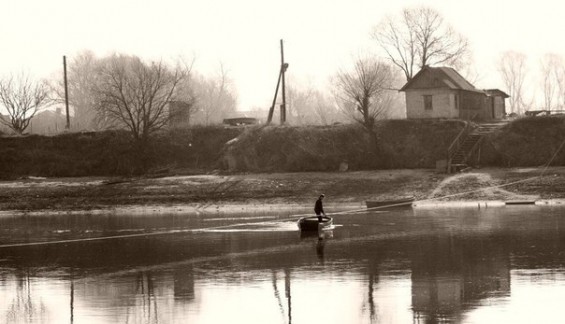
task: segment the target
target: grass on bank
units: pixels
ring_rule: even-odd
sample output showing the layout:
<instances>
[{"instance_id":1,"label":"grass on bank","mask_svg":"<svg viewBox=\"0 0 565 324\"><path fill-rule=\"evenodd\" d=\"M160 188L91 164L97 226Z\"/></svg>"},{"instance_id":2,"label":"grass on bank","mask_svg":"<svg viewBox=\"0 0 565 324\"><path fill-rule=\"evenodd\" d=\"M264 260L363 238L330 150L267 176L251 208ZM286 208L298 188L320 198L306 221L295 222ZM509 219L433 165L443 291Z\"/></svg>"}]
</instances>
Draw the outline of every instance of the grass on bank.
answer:
<instances>
[{"instance_id":1,"label":"grass on bank","mask_svg":"<svg viewBox=\"0 0 565 324\"><path fill-rule=\"evenodd\" d=\"M307 127L279 126L227 127L221 126L197 127L164 131L155 135L143 156L135 149L127 131L112 131L81 133L68 133L55 136L0 136L0 178L10 179L28 176L61 177L94 176L126 176L159 172L208 172L214 170L246 172L336 171L345 165L351 170L434 168L437 160L445 159L448 147L463 127L464 123L458 120L384 120L377 123L373 133L369 132L359 125L340 125ZM562 145L565 140L565 118L561 116L547 116L516 119L484 140L478 160L482 166L537 166L545 164L553 157L552 165L565 165L565 151Z\"/></svg>"}]
</instances>

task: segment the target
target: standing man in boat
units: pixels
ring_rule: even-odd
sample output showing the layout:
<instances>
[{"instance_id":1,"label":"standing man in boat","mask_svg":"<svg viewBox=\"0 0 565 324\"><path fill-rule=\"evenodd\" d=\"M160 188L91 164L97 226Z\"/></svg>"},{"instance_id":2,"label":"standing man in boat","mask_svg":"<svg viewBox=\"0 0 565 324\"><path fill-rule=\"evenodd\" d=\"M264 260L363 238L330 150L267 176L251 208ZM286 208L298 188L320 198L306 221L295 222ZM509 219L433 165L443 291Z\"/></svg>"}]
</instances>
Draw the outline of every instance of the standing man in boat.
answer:
<instances>
[{"instance_id":1,"label":"standing man in boat","mask_svg":"<svg viewBox=\"0 0 565 324\"><path fill-rule=\"evenodd\" d=\"M323 205L322 201L325 196L324 194L321 194L317 200L315 204L315 206L314 210L316 214L318 217L318 221L321 223L323 220L322 215L325 216L327 216L326 215L323 209Z\"/></svg>"}]
</instances>

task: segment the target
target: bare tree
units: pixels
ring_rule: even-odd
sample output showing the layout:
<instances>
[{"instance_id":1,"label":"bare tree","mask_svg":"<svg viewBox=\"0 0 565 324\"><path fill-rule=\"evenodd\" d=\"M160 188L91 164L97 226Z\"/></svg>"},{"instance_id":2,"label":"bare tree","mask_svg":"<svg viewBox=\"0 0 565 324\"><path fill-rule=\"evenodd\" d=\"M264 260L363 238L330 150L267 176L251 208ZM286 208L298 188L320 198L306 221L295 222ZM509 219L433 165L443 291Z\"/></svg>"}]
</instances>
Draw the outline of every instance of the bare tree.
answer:
<instances>
[{"instance_id":1,"label":"bare tree","mask_svg":"<svg viewBox=\"0 0 565 324\"><path fill-rule=\"evenodd\" d=\"M322 125L326 125L343 121L343 114L335 103L335 101L323 92L319 91L315 93L313 105L313 113L317 118Z\"/></svg>"},{"instance_id":2,"label":"bare tree","mask_svg":"<svg viewBox=\"0 0 565 324\"><path fill-rule=\"evenodd\" d=\"M343 114L340 114L339 108L332 104L332 100L319 90L311 86L300 86L298 81L291 81L287 87L287 96L288 120L291 124L302 125L326 125L330 123L337 122L343 119Z\"/></svg>"},{"instance_id":3,"label":"bare tree","mask_svg":"<svg viewBox=\"0 0 565 324\"><path fill-rule=\"evenodd\" d=\"M30 124L31 120L42 107L48 105L48 88L45 82L41 81L32 81L28 75L22 73L18 77L11 76L0 81L0 102L4 107L7 113L6 117L0 114L0 122L8 127L17 134L22 134Z\"/></svg>"},{"instance_id":4,"label":"bare tree","mask_svg":"<svg viewBox=\"0 0 565 324\"><path fill-rule=\"evenodd\" d=\"M209 77L199 76L193 79L193 84L195 100L195 107L201 114L201 123L208 125L221 122L228 114L236 110L237 101L237 97L233 82L229 75L229 71L221 63L219 69L214 77Z\"/></svg>"},{"instance_id":5,"label":"bare tree","mask_svg":"<svg viewBox=\"0 0 565 324\"><path fill-rule=\"evenodd\" d=\"M178 64L174 67L170 67L162 61L146 63L136 56L113 55L103 61L99 69L99 80L96 91L100 100L97 107L100 116L117 127L124 127L130 131L135 141L140 144L146 144L151 134L168 124L168 116L167 107L170 102L176 100L177 88L182 81L188 78L191 67L183 64Z\"/></svg>"},{"instance_id":6,"label":"bare tree","mask_svg":"<svg viewBox=\"0 0 565 324\"><path fill-rule=\"evenodd\" d=\"M417 7L419 8L404 9L401 16L389 16L385 18L373 29L372 37L380 46L394 65L402 69L408 82L418 70L427 65L448 65L456 68L463 64L469 53L468 41L450 26L437 11L426 7Z\"/></svg>"},{"instance_id":7,"label":"bare tree","mask_svg":"<svg viewBox=\"0 0 565 324\"><path fill-rule=\"evenodd\" d=\"M560 56L555 54L545 54L540 61L541 75L541 84L543 92L544 100L544 108L548 110L552 110L557 102L553 101L558 94L559 74L559 70L562 65L562 60Z\"/></svg>"},{"instance_id":8,"label":"bare tree","mask_svg":"<svg viewBox=\"0 0 565 324\"><path fill-rule=\"evenodd\" d=\"M528 104L525 102L524 91L524 84L527 74L527 69L526 64L527 58L525 54L512 51L507 51L502 54L499 60L499 71L505 86L508 91L510 96L509 101L510 109L511 113L520 114L524 112L525 108Z\"/></svg>"},{"instance_id":9,"label":"bare tree","mask_svg":"<svg viewBox=\"0 0 565 324\"><path fill-rule=\"evenodd\" d=\"M561 55L555 55L553 57L555 65L553 67L551 73L556 84L556 102L555 106L561 109L565 109L565 61Z\"/></svg>"},{"instance_id":10,"label":"bare tree","mask_svg":"<svg viewBox=\"0 0 565 324\"><path fill-rule=\"evenodd\" d=\"M393 99L392 92L396 92L394 88L395 82L395 78L391 66L373 58L366 58L356 60L352 71L339 71L333 80L335 96L340 107L350 116L364 125L367 129L372 130L375 120L379 118L386 118Z\"/></svg>"},{"instance_id":11,"label":"bare tree","mask_svg":"<svg viewBox=\"0 0 565 324\"><path fill-rule=\"evenodd\" d=\"M314 118L312 118L313 108L316 91L312 87L308 86L303 88L298 87L296 82L288 82L286 98L288 113L288 121L292 124L303 125L314 124Z\"/></svg>"}]
</instances>

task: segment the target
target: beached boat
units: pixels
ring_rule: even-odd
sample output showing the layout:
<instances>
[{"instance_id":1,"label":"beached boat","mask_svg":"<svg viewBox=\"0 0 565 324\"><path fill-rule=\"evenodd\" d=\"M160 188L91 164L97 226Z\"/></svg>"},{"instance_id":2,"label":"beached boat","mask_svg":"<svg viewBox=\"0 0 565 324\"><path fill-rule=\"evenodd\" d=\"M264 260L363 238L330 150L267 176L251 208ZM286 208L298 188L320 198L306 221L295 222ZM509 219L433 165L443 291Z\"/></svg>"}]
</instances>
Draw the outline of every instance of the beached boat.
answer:
<instances>
[{"instance_id":1,"label":"beached boat","mask_svg":"<svg viewBox=\"0 0 565 324\"><path fill-rule=\"evenodd\" d=\"M322 216L322 222L319 222L317 216L312 216L308 217L304 217L299 219L297 223L298 227L301 231L316 231L326 229L332 226L333 222L333 218L326 216Z\"/></svg>"},{"instance_id":2,"label":"beached boat","mask_svg":"<svg viewBox=\"0 0 565 324\"><path fill-rule=\"evenodd\" d=\"M392 199L382 200L378 200L366 201L366 204L367 208L403 208L412 207L412 204L414 200L414 197L402 197L404 198Z\"/></svg>"}]
</instances>

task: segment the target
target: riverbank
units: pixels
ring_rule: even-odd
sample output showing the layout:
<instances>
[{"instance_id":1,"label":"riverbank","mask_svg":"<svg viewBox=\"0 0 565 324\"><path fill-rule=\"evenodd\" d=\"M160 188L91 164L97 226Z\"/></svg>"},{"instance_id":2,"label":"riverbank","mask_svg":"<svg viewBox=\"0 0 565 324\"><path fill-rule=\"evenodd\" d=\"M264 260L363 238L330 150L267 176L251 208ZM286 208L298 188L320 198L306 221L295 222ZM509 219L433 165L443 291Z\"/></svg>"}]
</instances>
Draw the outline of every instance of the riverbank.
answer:
<instances>
[{"instance_id":1,"label":"riverbank","mask_svg":"<svg viewBox=\"0 0 565 324\"><path fill-rule=\"evenodd\" d=\"M0 210L4 213L42 213L46 212L69 213L122 211L127 212L207 212L231 210L240 211L269 208L298 208L310 206L320 193L325 193L328 208L342 206L361 207L367 199L392 199L411 195L416 199L436 202L457 201L557 200L565 198L565 167L554 167L546 170L535 168L517 168L507 169L493 168L477 169L464 173L450 175L426 169L341 172L325 172L233 174L172 175L150 178L30 178L0 182Z\"/></svg>"}]
</instances>

